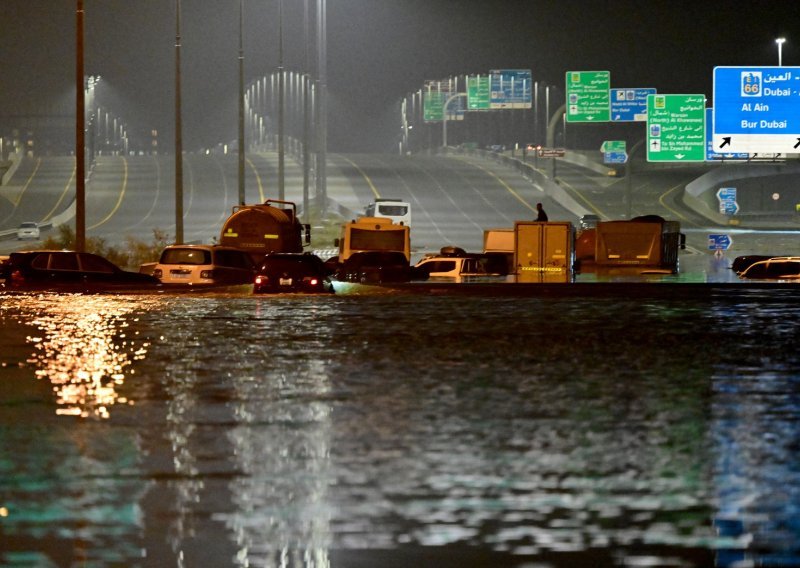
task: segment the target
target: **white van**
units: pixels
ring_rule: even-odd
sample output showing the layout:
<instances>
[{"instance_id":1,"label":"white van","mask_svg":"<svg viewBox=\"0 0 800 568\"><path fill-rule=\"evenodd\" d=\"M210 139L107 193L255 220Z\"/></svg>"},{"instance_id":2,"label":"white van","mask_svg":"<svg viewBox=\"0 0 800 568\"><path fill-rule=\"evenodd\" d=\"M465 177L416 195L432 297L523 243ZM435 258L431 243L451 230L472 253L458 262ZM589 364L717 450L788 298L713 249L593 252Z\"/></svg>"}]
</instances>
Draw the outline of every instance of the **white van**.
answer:
<instances>
[{"instance_id":1,"label":"white van","mask_svg":"<svg viewBox=\"0 0 800 568\"><path fill-rule=\"evenodd\" d=\"M365 216L370 217L389 218L393 223L411 226L411 219L410 204L396 199L376 199L375 202L369 204L365 209Z\"/></svg>"}]
</instances>

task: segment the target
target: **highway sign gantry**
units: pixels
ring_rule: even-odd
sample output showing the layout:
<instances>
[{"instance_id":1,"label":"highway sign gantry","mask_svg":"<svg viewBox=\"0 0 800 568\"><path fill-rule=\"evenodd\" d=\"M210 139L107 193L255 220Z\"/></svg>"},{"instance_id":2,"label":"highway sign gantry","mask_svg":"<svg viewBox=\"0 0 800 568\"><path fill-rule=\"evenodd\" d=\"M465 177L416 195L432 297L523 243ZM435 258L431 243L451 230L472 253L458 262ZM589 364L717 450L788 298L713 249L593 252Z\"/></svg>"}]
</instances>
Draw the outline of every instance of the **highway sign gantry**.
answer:
<instances>
[{"instance_id":1,"label":"highway sign gantry","mask_svg":"<svg viewBox=\"0 0 800 568\"><path fill-rule=\"evenodd\" d=\"M567 111L566 116L567 122L609 122L611 117L610 102L610 71L567 71L566 76Z\"/></svg>"},{"instance_id":2,"label":"highway sign gantry","mask_svg":"<svg viewBox=\"0 0 800 568\"><path fill-rule=\"evenodd\" d=\"M705 136L705 96L701 94L657 94L648 96L647 125L647 160L653 162L702 162L706 159Z\"/></svg>"},{"instance_id":3,"label":"highway sign gantry","mask_svg":"<svg viewBox=\"0 0 800 568\"><path fill-rule=\"evenodd\" d=\"M735 152L784 154L789 153L800 153L800 67L715 67L713 85L713 106L714 110L713 151L723 153Z\"/></svg>"}]
</instances>

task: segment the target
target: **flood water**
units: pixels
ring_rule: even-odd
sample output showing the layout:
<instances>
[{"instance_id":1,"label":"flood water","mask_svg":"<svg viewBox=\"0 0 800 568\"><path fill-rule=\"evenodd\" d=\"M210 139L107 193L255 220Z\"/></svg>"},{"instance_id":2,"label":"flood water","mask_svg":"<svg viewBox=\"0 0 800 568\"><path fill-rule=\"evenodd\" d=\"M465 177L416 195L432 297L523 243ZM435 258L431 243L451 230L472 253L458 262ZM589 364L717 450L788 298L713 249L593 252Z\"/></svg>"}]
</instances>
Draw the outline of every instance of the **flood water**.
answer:
<instances>
[{"instance_id":1,"label":"flood water","mask_svg":"<svg viewBox=\"0 0 800 568\"><path fill-rule=\"evenodd\" d=\"M0 566L300 566L304 567L453 566L800 566L800 336L796 291L738 288L701 294L567 297L388 293L322 297L42 295L0 295Z\"/></svg>"}]
</instances>

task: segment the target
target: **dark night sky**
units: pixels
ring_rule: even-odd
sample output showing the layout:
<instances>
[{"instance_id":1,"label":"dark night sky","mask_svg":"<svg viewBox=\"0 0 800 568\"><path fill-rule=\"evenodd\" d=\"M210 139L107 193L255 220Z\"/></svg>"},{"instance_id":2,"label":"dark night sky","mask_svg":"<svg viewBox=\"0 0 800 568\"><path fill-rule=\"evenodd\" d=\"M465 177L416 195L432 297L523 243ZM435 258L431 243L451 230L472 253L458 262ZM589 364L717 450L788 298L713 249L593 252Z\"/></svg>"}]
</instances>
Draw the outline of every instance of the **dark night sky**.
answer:
<instances>
[{"instance_id":1,"label":"dark night sky","mask_svg":"<svg viewBox=\"0 0 800 568\"><path fill-rule=\"evenodd\" d=\"M785 36L783 64L800 65L800 22L794 1L703 2L699 1L561 0L328 0L328 67L330 148L335 151L387 151L394 148L393 134L400 124L395 104L407 94L420 88L425 80L502 68L531 68L535 80L563 88L566 70L611 70L612 87L655 87L662 93L704 93L711 99L711 78L714 65L773 65L777 63L776 37ZM127 121L171 133L173 128L175 0L85 0L86 16L85 72L103 75L102 94ZM0 129L7 115L74 98L75 52L75 2L71 0L2 0L4 15L0 23ZM236 138L238 79L238 0L182 0L182 74L184 147L188 150ZM278 64L278 0L245 0L245 81L273 72ZM304 56L301 0L284 0L285 69L300 70Z\"/></svg>"}]
</instances>

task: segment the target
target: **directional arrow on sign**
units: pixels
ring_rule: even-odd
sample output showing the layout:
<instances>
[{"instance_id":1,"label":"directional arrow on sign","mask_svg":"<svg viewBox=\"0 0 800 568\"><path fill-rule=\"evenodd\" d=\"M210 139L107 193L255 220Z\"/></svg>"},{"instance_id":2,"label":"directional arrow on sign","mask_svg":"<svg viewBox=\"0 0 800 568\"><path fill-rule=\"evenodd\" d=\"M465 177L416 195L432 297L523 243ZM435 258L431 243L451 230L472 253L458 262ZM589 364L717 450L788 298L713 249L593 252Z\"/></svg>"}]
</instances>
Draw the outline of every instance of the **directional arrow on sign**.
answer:
<instances>
[{"instance_id":1,"label":"directional arrow on sign","mask_svg":"<svg viewBox=\"0 0 800 568\"><path fill-rule=\"evenodd\" d=\"M683 154L675 154L675 157L679 160L683 159L686 156Z\"/></svg>"},{"instance_id":2,"label":"directional arrow on sign","mask_svg":"<svg viewBox=\"0 0 800 568\"><path fill-rule=\"evenodd\" d=\"M800 146L800 138L797 138L798 142L792 147L796 149Z\"/></svg>"},{"instance_id":3,"label":"directional arrow on sign","mask_svg":"<svg viewBox=\"0 0 800 568\"><path fill-rule=\"evenodd\" d=\"M722 148L730 144L731 140L731 137L723 137L723 141L722 144L720 144L719 148Z\"/></svg>"}]
</instances>

